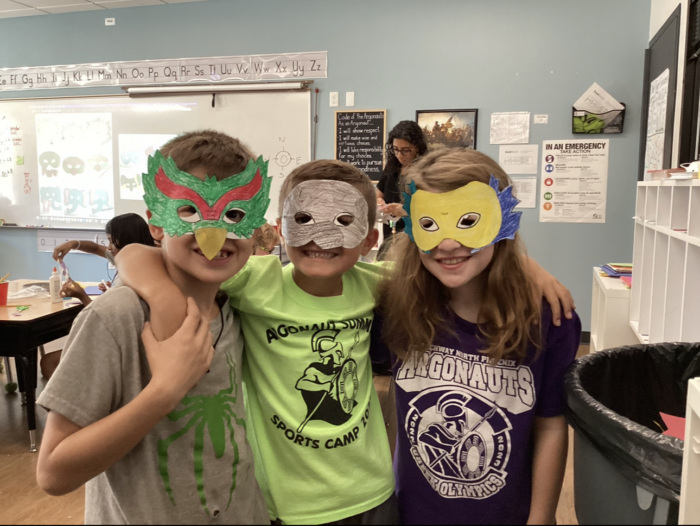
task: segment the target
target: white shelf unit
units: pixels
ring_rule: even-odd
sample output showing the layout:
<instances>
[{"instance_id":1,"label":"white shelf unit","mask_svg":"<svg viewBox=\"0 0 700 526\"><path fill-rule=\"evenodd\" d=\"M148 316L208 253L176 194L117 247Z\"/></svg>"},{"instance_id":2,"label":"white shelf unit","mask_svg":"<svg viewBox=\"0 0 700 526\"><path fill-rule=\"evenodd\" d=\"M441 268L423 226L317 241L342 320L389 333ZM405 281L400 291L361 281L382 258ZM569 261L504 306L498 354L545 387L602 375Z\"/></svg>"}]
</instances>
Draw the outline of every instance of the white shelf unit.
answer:
<instances>
[{"instance_id":1,"label":"white shelf unit","mask_svg":"<svg viewBox=\"0 0 700 526\"><path fill-rule=\"evenodd\" d=\"M593 267L593 285L591 323L591 352L603 350L638 343L636 336L629 325L631 291L625 287L619 279L601 276L602 270L598 267Z\"/></svg>"},{"instance_id":2,"label":"white shelf unit","mask_svg":"<svg viewBox=\"0 0 700 526\"><path fill-rule=\"evenodd\" d=\"M672 342L677 341L700 342L700 179L682 181L647 181L638 183L635 219L633 269L633 281L629 319L629 324L640 343Z\"/></svg>"},{"instance_id":3,"label":"white shelf unit","mask_svg":"<svg viewBox=\"0 0 700 526\"><path fill-rule=\"evenodd\" d=\"M691 379L688 383L688 390L685 433L680 501L680 511L679 524L700 524L700 501L697 497L700 490L700 379Z\"/></svg>"}]
</instances>

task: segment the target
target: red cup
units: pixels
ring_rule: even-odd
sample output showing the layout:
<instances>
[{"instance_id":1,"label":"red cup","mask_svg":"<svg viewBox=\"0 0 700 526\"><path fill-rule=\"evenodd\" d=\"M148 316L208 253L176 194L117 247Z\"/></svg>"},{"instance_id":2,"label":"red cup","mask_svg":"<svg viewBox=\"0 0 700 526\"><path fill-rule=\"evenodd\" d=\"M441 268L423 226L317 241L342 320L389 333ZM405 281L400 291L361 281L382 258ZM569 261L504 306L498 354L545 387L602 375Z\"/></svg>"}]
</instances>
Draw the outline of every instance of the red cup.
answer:
<instances>
[{"instance_id":1,"label":"red cup","mask_svg":"<svg viewBox=\"0 0 700 526\"><path fill-rule=\"evenodd\" d=\"M9 282L4 282L0 283L0 306L8 305L7 304L7 299L9 286Z\"/></svg>"}]
</instances>

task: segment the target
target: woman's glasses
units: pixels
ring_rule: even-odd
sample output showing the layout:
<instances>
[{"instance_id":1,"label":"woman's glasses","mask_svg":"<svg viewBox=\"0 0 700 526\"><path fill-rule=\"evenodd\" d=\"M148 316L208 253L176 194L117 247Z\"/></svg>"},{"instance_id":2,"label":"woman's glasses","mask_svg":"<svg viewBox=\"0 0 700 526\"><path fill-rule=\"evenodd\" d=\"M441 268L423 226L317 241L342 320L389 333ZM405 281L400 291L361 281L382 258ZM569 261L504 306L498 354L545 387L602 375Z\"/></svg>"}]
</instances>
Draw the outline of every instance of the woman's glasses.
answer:
<instances>
[{"instance_id":1,"label":"woman's glasses","mask_svg":"<svg viewBox=\"0 0 700 526\"><path fill-rule=\"evenodd\" d=\"M412 153L414 149L415 148L403 148L401 149L393 147L391 150L394 155L408 155Z\"/></svg>"}]
</instances>

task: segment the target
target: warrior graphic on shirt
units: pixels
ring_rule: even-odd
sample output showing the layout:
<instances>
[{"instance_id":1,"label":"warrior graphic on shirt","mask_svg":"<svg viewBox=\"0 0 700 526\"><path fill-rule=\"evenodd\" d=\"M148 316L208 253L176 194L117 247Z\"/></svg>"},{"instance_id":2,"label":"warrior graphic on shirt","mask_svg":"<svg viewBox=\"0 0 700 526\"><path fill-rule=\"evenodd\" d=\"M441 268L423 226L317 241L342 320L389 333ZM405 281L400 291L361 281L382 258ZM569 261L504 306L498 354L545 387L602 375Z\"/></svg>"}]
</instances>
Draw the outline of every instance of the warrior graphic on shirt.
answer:
<instances>
[{"instance_id":1,"label":"warrior graphic on shirt","mask_svg":"<svg viewBox=\"0 0 700 526\"><path fill-rule=\"evenodd\" d=\"M521 414L531 409L535 402L531 370L526 366L518 366L509 359L495 365L487 363L488 357L466 354L456 350L433 345L431 351L402 363L397 374L397 384L408 393L414 393L405 420L405 428L410 445L410 452L420 470L434 490L444 498L485 499L501 491L506 485L507 467L512 447L510 433L513 428L507 413Z\"/></svg>"},{"instance_id":2,"label":"warrior graphic on shirt","mask_svg":"<svg viewBox=\"0 0 700 526\"><path fill-rule=\"evenodd\" d=\"M511 427L507 417L498 407L463 389L445 388L426 389L412 400L406 420L406 430L411 446L411 454L420 470L436 492L447 498L465 498L484 499L496 493L505 486L506 470L511 448L509 431Z\"/></svg>"},{"instance_id":3,"label":"warrior graphic on shirt","mask_svg":"<svg viewBox=\"0 0 700 526\"><path fill-rule=\"evenodd\" d=\"M355 400L359 386L356 361L352 359L352 352L359 340L359 332L357 332L352 346L346 356L343 345L337 338L341 331L337 329L315 331L311 338L311 347L313 352L318 354L320 361L312 363L306 368L302 377L296 382L296 389L300 391L307 406L307 414L305 419L299 427L297 432L301 433L308 422L312 420L320 420L337 426L345 423L350 419L353 410L357 404Z\"/></svg>"}]
</instances>

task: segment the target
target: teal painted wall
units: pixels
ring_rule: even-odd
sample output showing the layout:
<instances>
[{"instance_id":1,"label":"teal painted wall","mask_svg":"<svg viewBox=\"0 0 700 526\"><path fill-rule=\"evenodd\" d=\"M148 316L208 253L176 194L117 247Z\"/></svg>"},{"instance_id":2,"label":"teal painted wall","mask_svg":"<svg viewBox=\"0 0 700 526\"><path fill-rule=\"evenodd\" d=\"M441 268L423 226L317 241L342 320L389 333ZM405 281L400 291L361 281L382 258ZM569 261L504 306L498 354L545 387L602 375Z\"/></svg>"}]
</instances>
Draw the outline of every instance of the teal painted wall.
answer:
<instances>
[{"instance_id":1,"label":"teal painted wall","mask_svg":"<svg viewBox=\"0 0 700 526\"><path fill-rule=\"evenodd\" d=\"M356 92L356 109L387 108L389 129L400 120L414 119L416 109L479 108L477 148L497 159L498 147L488 144L491 112L522 111L549 115L548 125L531 125L531 144L548 139L572 139L570 106L595 80L628 107L624 133L611 138L606 225L541 224L535 209L523 213L522 232L530 255L572 290L586 330L590 330L591 267L600 263L631 260L643 73L643 54L648 42L650 0L432 0L397 0L340 2L333 0L211 0L206 2L0 20L0 68L109 61L328 50L329 76L312 84L321 90L317 158L333 157L333 109L328 107L328 92L340 91L340 108L344 108L344 91ZM34 231L0 231L0 269L13 270L14 278L47 278L53 263L48 254L37 254ZM105 261L81 255L68 260L75 279L96 280L106 277ZM120 90L104 88L2 93L0 97L69 95L114 93ZM116 27L104 27L105 16L116 16Z\"/></svg>"}]
</instances>

